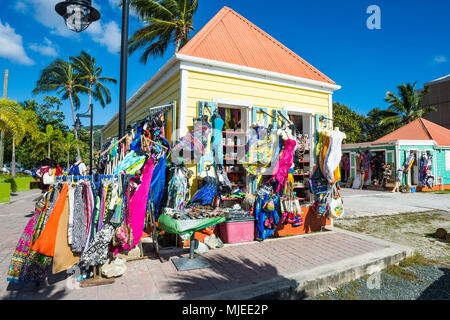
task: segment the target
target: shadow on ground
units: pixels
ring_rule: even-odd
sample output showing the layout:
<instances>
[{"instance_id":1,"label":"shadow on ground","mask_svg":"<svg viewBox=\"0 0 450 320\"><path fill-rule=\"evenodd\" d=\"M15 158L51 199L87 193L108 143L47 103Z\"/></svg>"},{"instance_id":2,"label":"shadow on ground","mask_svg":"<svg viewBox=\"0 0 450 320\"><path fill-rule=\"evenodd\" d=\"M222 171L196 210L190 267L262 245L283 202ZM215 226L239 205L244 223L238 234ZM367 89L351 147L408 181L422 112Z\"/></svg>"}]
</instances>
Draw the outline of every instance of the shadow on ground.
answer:
<instances>
[{"instance_id":1,"label":"shadow on ground","mask_svg":"<svg viewBox=\"0 0 450 320\"><path fill-rule=\"evenodd\" d=\"M2 298L8 300L56 300L64 298L70 291L63 286L57 284L61 282L66 280L71 274L64 271L57 274L52 274L49 270L46 283L41 283L38 285L35 283L30 283L22 284L11 282L8 285L7 289L8 294Z\"/></svg>"},{"instance_id":2,"label":"shadow on ground","mask_svg":"<svg viewBox=\"0 0 450 320\"><path fill-rule=\"evenodd\" d=\"M444 272L444 275L430 285L418 298L418 300L450 300L450 268L441 267L440 270Z\"/></svg>"},{"instance_id":3,"label":"shadow on ground","mask_svg":"<svg viewBox=\"0 0 450 320\"><path fill-rule=\"evenodd\" d=\"M287 279L279 274L275 266L268 264L258 264L248 259L242 259L238 260L217 254L213 256L207 254L203 256L211 265L211 268L200 269L203 271L194 275L188 271L179 271L177 275L177 279L169 281L168 287L182 299L208 298L208 295L213 295L219 293L223 293L229 290L234 290L243 289L247 286L249 286L245 294L253 300L296 299L304 299L304 292L296 292L297 283L295 280ZM275 280L277 284L283 284L283 290L273 290L273 293L266 289L266 294L255 294L256 290L252 293L252 286L257 284L261 289L261 282ZM235 299L242 299L242 295L236 294ZM269 290L269 285L265 288Z\"/></svg>"}]
</instances>

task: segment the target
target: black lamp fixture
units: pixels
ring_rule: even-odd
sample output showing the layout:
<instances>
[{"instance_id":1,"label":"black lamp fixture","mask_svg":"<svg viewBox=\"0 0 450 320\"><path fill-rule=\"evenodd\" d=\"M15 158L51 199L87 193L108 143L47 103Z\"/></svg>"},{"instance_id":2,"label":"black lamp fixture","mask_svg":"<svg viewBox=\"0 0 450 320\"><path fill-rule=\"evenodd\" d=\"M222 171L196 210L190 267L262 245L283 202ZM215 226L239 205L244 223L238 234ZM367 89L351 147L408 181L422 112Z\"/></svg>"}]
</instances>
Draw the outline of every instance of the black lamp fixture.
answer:
<instances>
[{"instance_id":1,"label":"black lamp fixture","mask_svg":"<svg viewBox=\"0 0 450 320\"><path fill-rule=\"evenodd\" d=\"M75 130L78 132L80 131L82 124L79 117L77 117L77 118L74 125Z\"/></svg>"},{"instance_id":2,"label":"black lamp fixture","mask_svg":"<svg viewBox=\"0 0 450 320\"><path fill-rule=\"evenodd\" d=\"M56 12L63 17L68 28L73 31L77 32L81 32L85 30L91 23L96 21L100 19L100 15L99 11L92 6L92 0L67 0L57 4L55 7Z\"/></svg>"}]
</instances>

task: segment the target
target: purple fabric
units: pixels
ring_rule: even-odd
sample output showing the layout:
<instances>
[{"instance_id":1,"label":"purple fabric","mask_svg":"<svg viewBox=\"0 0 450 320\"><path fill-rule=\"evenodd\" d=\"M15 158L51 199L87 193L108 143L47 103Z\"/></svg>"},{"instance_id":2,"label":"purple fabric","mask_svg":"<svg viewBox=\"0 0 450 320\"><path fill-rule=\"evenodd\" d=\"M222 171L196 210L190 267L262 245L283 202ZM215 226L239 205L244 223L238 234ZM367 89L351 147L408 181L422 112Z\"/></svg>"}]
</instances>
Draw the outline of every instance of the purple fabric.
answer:
<instances>
[{"instance_id":1,"label":"purple fabric","mask_svg":"<svg viewBox=\"0 0 450 320\"><path fill-rule=\"evenodd\" d=\"M141 183L135 192L131 197L128 210L129 210L129 219L128 223L130 226L132 231L133 241L132 245L125 244L122 248L115 248L115 254L124 250L125 249L130 249L134 248L136 244L138 244L141 238L143 232L145 220L147 204L154 166L154 160L150 158L147 162L143 170L141 181Z\"/></svg>"}]
</instances>

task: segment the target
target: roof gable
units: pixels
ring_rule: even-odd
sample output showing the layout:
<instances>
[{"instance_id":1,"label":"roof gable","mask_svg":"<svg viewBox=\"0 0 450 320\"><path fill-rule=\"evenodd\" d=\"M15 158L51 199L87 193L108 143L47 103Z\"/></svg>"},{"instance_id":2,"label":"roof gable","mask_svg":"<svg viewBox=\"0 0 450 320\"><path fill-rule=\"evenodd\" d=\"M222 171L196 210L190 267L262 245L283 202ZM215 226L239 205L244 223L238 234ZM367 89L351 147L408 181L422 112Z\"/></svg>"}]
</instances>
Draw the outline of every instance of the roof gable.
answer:
<instances>
[{"instance_id":1,"label":"roof gable","mask_svg":"<svg viewBox=\"0 0 450 320\"><path fill-rule=\"evenodd\" d=\"M450 130L447 129L423 118L419 118L386 135L379 139L374 142L379 142L401 140L434 140L438 145L445 146L450 146Z\"/></svg>"},{"instance_id":2,"label":"roof gable","mask_svg":"<svg viewBox=\"0 0 450 320\"><path fill-rule=\"evenodd\" d=\"M335 84L335 82L330 79L303 59L252 23L228 7L223 7L201 30L180 49L179 54L212 60L238 65L304 78L328 83Z\"/></svg>"}]
</instances>

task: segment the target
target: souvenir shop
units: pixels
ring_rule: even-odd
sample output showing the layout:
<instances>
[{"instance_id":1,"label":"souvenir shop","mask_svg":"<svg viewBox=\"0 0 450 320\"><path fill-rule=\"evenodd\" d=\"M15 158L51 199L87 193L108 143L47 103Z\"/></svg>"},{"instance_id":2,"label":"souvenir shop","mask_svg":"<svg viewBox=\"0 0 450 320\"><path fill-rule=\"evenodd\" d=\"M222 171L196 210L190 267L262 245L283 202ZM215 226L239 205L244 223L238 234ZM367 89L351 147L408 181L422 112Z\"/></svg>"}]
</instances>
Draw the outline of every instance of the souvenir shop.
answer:
<instances>
[{"instance_id":1,"label":"souvenir shop","mask_svg":"<svg viewBox=\"0 0 450 320\"><path fill-rule=\"evenodd\" d=\"M89 281L100 277L113 278L126 273L125 261L118 258L125 253L139 248L143 256L142 243L149 241L153 243L156 259L163 243L174 241L168 245L191 246L189 259L173 261L179 271L193 269L185 264L193 260L201 263L200 257L194 257L194 251L201 247L200 243L210 249L220 248L226 243L244 242L317 231L330 223L331 217L341 217L344 211L342 199L339 194L341 144L346 135L331 126L331 119L318 119L320 124L316 132L312 132L312 119L298 114L253 107L251 111L233 106L199 102L198 117L193 118L189 133L171 143L167 138L167 117L172 105L151 108L147 117L129 126L126 136L113 138L104 144L98 154L95 174L91 176L63 176L56 179L35 206L35 210L22 235L12 258L7 281L23 283L28 282L41 283L49 273L55 274L77 266L80 270L80 281ZM191 166L196 166L198 186L194 192L190 181L194 173Z\"/></svg>"}]
</instances>

